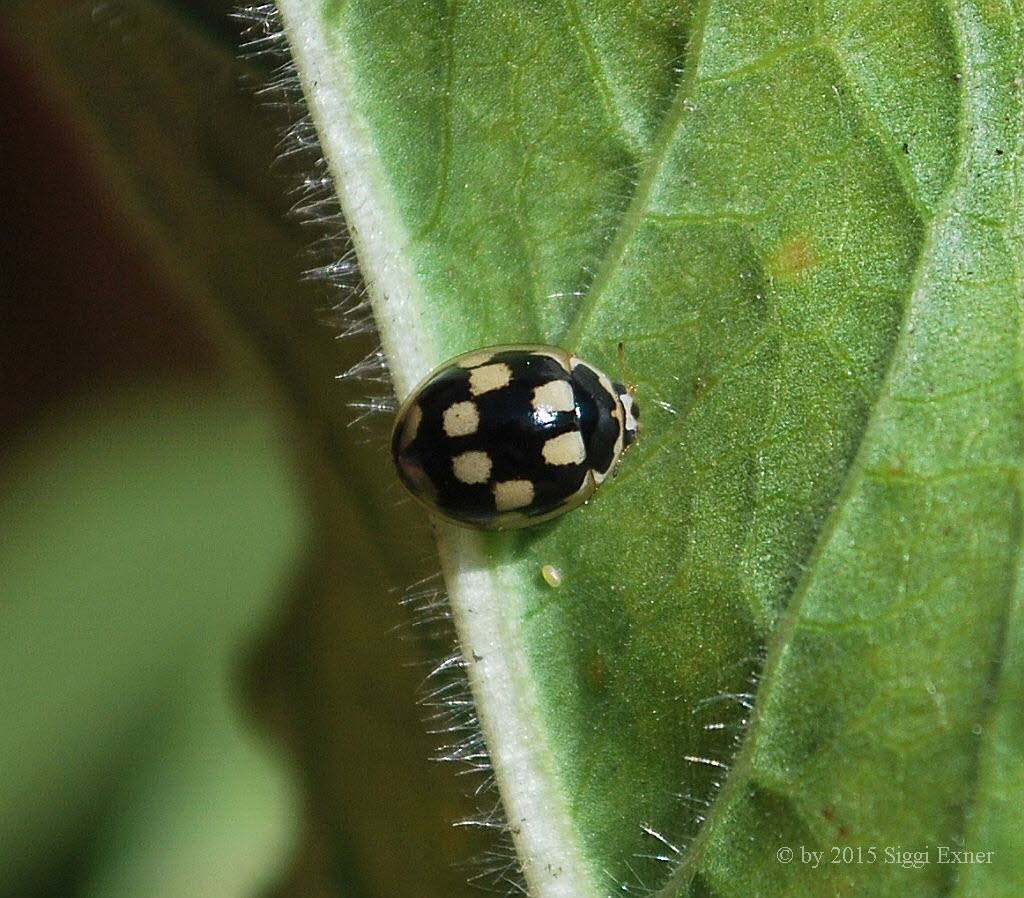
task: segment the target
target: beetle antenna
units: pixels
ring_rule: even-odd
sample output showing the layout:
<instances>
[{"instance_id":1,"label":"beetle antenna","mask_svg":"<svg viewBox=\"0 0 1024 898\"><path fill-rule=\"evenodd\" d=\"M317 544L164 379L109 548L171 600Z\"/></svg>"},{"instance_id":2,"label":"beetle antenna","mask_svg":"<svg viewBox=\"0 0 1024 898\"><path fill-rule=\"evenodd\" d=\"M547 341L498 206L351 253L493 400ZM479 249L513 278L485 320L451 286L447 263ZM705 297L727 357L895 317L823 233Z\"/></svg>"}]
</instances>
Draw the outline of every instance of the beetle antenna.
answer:
<instances>
[{"instance_id":1,"label":"beetle antenna","mask_svg":"<svg viewBox=\"0 0 1024 898\"><path fill-rule=\"evenodd\" d=\"M617 345L617 353L620 370L625 377L627 392L631 395L635 394L637 387L635 378L632 371L626 361L624 341L620 340Z\"/></svg>"}]
</instances>

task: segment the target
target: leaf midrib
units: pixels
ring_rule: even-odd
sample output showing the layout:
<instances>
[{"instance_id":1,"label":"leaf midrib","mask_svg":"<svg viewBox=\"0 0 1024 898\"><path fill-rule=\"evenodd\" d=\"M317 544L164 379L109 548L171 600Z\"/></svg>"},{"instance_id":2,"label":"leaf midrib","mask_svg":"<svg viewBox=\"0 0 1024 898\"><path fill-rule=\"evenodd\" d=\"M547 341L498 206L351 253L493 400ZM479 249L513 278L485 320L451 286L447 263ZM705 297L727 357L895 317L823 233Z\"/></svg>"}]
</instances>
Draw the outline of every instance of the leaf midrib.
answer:
<instances>
[{"instance_id":1,"label":"leaf midrib","mask_svg":"<svg viewBox=\"0 0 1024 898\"><path fill-rule=\"evenodd\" d=\"M650 157L644 166L631 199L614 238L583 301L558 345L574 352L578 349L589 320L609 284L615 275L633 238L646 216L654 187L680 124L687 110L686 105L697 82L697 74L711 0L700 0L695 11L684 69L668 112L655 140Z\"/></svg>"},{"instance_id":2,"label":"leaf midrib","mask_svg":"<svg viewBox=\"0 0 1024 898\"><path fill-rule=\"evenodd\" d=\"M846 65L844 55L829 34L822 32L809 39L779 48L759 58L754 64L707 79L698 79L699 58L703 43L711 0L702 0L694 16L694 26L686 56L686 65L670 107L612 243L602 259L598 272L561 341L554 341L574 352L578 350L588 323L618 269L633 238L648 215L652 192L692 96L698 83L712 83L734 78L739 74L757 70L766 63L773 65L786 57L816 48L827 50L839 69L854 101L861 123L876 140L880 151L889 163L905 197L922 225L935 217L924 202L907 163L896 152L876 114L858 95L856 82ZM616 109L616 120L623 131L621 119ZM948 196L953 183L952 179L944 196Z\"/></svg>"}]
</instances>

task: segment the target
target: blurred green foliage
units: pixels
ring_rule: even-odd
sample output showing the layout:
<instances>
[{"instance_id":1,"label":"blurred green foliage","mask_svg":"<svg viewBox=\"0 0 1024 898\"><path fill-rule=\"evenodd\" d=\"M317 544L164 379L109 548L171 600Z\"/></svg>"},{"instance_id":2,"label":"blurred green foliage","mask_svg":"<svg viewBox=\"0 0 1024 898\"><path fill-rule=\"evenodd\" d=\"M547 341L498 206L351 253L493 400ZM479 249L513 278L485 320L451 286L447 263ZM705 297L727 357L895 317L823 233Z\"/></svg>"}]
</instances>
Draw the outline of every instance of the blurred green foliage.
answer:
<instances>
[{"instance_id":1,"label":"blurred green foliage","mask_svg":"<svg viewBox=\"0 0 1024 898\"><path fill-rule=\"evenodd\" d=\"M34 866L45 865L80 839L89 845L81 879L69 891L90 896L243 896L266 884L296 840L297 792L283 765L243 729L229 673L241 647L265 627L309 533L301 497L284 457L284 446L266 412L238 394L202 384L176 382L141 386L62 409L43 420L10 460L0 512L3 521L0 649L6 686L0 697L0 832L5 880L17 884Z\"/></svg>"},{"instance_id":2,"label":"blurred green foliage","mask_svg":"<svg viewBox=\"0 0 1024 898\"><path fill-rule=\"evenodd\" d=\"M75 895L325 895L443 898L470 893L461 863L481 846L473 832L450 824L475 812L471 783L432 759L439 741L424 728L420 682L448 643L401 638L411 621L396 601L404 588L437 570L426 527L395 537L391 517L403 514L379 447L386 424L348 427L367 385L338 384L334 379L373 348L370 337L339 341L324 321L338 296L302 276L325 257L309 250L321 233L289 215L306 163L281 157L280 130L297 116L256 96L276 62L243 58L231 3L15 1L0 9L0 59L13 98L14 139L5 145L16 204L8 203L0 289L12 295L7 430L22 436L0 473L5 500L0 663L11 673L4 699L13 723L0 742L19 762L1 789L0 894ZM33 534L12 528L15 508Z\"/></svg>"}]
</instances>

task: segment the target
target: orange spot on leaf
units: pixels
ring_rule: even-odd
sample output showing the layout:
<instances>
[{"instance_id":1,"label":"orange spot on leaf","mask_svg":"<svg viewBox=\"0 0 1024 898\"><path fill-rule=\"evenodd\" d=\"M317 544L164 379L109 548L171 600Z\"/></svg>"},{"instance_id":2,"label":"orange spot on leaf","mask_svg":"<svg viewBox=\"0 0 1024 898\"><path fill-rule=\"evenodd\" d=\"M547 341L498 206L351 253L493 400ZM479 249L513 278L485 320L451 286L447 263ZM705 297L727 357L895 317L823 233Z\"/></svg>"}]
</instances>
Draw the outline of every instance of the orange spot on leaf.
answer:
<instances>
[{"instance_id":1,"label":"orange spot on leaf","mask_svg":"<svg viewBox=\"0 0 1024 898\"><path fill-rule=\"evenodd\" d=\"M777 280L790 280L800 277L816 266L819 260L812 236L802 232L798 232L787 237L775 253L768 259L767 268L772 277Z\"/></svg>"}]
</instances>

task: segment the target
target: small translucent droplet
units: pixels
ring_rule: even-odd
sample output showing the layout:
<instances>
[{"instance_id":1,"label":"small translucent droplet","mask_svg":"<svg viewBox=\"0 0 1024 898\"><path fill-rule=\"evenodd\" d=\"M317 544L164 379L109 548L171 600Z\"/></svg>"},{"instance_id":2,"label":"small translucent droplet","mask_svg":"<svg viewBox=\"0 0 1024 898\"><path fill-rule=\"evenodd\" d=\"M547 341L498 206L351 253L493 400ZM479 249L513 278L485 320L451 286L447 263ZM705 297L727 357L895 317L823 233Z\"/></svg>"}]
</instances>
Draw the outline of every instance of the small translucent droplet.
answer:
<instances>
[{"instance_id":1,"label":"small translucent droplet","mask_svg":"<svg viewBox=\"0 0 1024 898\"><path fill-rule=\"evenodd\" d=\"M549 564L544 564L541 569L541 573L543 578L549 587L553 588L557 588L562 585L563 579L561 571L553 565Z\"/></svg>"}]
</instances>

